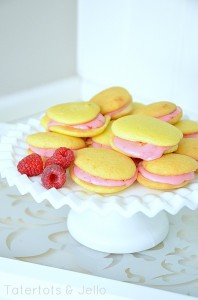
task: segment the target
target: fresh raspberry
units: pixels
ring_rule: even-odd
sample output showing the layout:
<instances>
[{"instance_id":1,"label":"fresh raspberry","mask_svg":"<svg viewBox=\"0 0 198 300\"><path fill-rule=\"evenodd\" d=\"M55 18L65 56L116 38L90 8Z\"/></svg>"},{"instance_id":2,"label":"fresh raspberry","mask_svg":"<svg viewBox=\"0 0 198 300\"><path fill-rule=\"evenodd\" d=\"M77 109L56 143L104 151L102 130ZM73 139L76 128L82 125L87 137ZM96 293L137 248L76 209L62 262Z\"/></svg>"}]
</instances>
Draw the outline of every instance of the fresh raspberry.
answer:
<instances>
[{"instance_id":1,"label":"fresh raspberry","mask_svg":"<svg viewBox=\"0 0 198 300\"><path fill-rule=\"evenodd\" d=\"M26 175L31 177L32 176L36 176L42 173L43 169L43 162L41 158L38 154L34 153L25 157L21 160L19 162L17 166L18 171L22 174L26 174Z\"/></svg>"},{"instance_id":2,"label":"fresh raspberry","mask_svg":"<svg viewBox=\"0 0 198 300\"><path fill-rule=\"evenodd\" d=\"M41 177L41 181L44 187L48 189L52 188L53 187L57 189L61 188L64 184L66 181L66 173L64 168L63 168L59 165L48 165L44 170Z\"/></svg>"},{"instance_id":3,"label":"fresh raspberry","mask_svg":"<svg viewBox=\"0 0 198 300\"><path fill-rule=\"evenodd\" d=\"M44 168L45 168L50 165L59 165L63 168L66 169L67 167L66 162L67 162L65 158L61 156L56 157L52 156L53 157L49 157L45 162Z\"/></svg>"},{"instance_id":4,"label":"fresh raspberry","mask_svg":"<svg viewBox=\"0 0 198 300\"><path fill-rule=\"evenodd\" d=\"M56 149L53 155L53 157L60 158L60 156L63 160L64 158L64 164L61 165L65 168L65 169L69 167L73 162L75 157L74 158L74 154L72 150L65 147L61 147L57 149Z\"/></svg>"}]
</instances>

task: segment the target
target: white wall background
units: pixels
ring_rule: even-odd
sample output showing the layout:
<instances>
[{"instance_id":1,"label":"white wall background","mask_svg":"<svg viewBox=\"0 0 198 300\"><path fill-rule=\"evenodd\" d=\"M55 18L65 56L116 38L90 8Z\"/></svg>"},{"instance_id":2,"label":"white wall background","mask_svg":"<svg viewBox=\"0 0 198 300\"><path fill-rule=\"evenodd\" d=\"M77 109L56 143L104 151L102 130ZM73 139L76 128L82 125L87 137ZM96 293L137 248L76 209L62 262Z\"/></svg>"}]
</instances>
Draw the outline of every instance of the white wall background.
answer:
<instances>
[{"instance_id":1,"label":"white wall background","mask_svg":"<svg viewBox=\"0 0 198 300\"><path fill-rule=\"evenodd\" d=\"M197 101L198 89L197 85L198 75L198 0L77 0L0 0L0 99L2 103L9 100L4 96L20 91L77 75L81 78L82 86L82 99L86 100L101 89L114 85L119 85L127 87L134 96L134 100L148 102L162 100L169 100L185 106L195 107ZM9 102L13 102L10 97Z\"/></svg>"},{"instance_id":2,"label":"white wall background","mask_svg":"<svg viewBox=\"0 0 198 300\"><path fill-rule=\"evenodd\" d=\"M78 72L83 80L83 87L82 91L84 99L88 98L101 89L114 85L119 85L124 86L130 90L136 101L143 100L147 102L165 100L172 101L187 106L194 106L197 101L198 89L198 0L139 0L91 0L78 0Z\"/></svg>"},{"instance_id":3,"label":"white wall background","mask_svg":"<svg viewBox=\"0 0 198 300\"><path fill-rule=\"evenodd\" d=\"M77 0L0 0L0 96L13 93L25 89L31 88L64 78L76 74L76 26Z\"/></svg>"}]
</instances>

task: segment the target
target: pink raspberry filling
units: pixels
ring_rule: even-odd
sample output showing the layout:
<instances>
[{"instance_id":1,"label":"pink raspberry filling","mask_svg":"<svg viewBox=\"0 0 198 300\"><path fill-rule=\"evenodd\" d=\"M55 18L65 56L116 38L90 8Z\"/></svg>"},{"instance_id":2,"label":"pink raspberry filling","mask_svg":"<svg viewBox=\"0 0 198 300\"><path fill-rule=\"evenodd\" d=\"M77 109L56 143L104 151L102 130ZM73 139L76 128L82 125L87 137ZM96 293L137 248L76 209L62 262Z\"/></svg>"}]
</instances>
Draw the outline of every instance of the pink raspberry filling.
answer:
<instances>
[{"instance_id":1,"label":"pink raspberry filling","mask_svg":"<svg viewBox=\"0 0 198 300\"><path fill-rule=\"evenodd\" d=\"M83 130L91 129L95 129L100 127L104 125L105 123L105 119L103 115L99 113L96 118L86 123L73 125L69 125L61 123L51 120L48 123L48 129L51 126L66 126L71 128L75 128Z\"/></svg>"},{"instance_id":2,"label":"pink raspberry filling","mask_svg":"<svg viewBox=\"0 0 198 300\"><path fill-rule=\"evenodd\" d=\"M39 154L41 156L47 157L51 157L54 153L56 149L54 148L50 148L44 149L46 148L40 148L34 147L30 145L29 144L29 149L35 153Z\"/></svg>"},{"instance_id":3,"label":"pink raspberry filling","mask_svg":"<svg viewBox=\"0 0 198 300\"><path fill-rule=\"evenodd\" d=\"M179 114L181 111L180 107L177 107L176 110L171 113L164 116L157 118L163 121L167 122Z\"/></svg>"},{"instance_id":4,"label":"pink raspberry filling","mask_svg":"<svg viewBox=\"0 0 198 300\"><path fill-rule=\"evenodd\" d=\"M145 160L152 160L160 157L163 155L164 151L168 150L170 148L169 146L165 147L149 144L138 142L129 141L118 137L114 137L114 145L123 152L133 157L139 158Z\"/></svg>"},{"instance_id":5,"label":"pink raspberry filling","mask_svg":"<svg viewBox=\"0 0 198 300\"><path fill-rule=\"evenodd\" d=\"M95 142L94 141L91 145L91 147L98 148L103 148L112 149L110 146L102 144Z\"/></svg>"},{"instance_id":6,"label":"pink raspberry filling","mask_svg":"<svg viewBox=\"0 0 198 300\"><path fill-rule=\"evenodd\" d=\"M111 118L111 116L120 112L126 108L129 104L128 103L126 104L120 108L116 110L105 114L106 115L110 116Z\"/></svg>"},{"instance_id":7,"label":"pink raspberry filling","mask_svg":"<svg viewBox=\"0 0 198 300\"><path fill-rule=\"evenodd\" d=\"M136 169L135 175L131 178L127 180L117 180L105 179L95 176L89 174L85 172L81 169L75 165L74 168L74 175L80 179L91 184L101 186L129 186L136 180L138 171Z\"/></svg>"},{"instance_id":8,"label":"pink raspberry filling","mask_svg":"<svg viewBox=\"0 0 198 300\"><path fill-rule=\"evenodd\" d=\"M138 169L142 176L152 181L162 183L176 185L182 184L183 182L191 180L194 178L194 172L191 172L179 175L173 175L167 176L154 174L147 171L143 168L142 163L141 161L138 166Z\"/></svg>"},{"instance_id":9,"label":"pink raspberry filling","mask_svg":"<svg viewBox=\"0 0 198 300\"><path fill-rule=\"evenodd\" d=\"M198 138L198 133L193 133L191 134L184 134L184 138Z\"/></svg>"},{"instance_id":10,"label":"pink raspberry filling","mask_svg":"<svg viewBox=\"0 0 198 300\"><path fill-rule=\"evenodd\" d=\"M56 150L56 148L37 148L29 145L29 149L35 153L39 154L41 156L45 157L49 157L53 156L53 155ZM74 151L79 149L70 149L73 151Z\"/></svg>"}]
</instances>

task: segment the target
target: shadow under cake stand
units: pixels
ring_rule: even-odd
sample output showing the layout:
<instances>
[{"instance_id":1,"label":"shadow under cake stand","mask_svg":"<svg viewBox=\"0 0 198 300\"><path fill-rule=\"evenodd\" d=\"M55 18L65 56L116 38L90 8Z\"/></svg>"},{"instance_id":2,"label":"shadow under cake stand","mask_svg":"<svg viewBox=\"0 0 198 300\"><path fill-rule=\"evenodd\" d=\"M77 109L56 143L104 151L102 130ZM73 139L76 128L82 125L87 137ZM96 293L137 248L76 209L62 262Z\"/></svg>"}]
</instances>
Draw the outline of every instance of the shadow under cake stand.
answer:
<instances>
[{"instance_id":1,"label":"shadow under cake stand","mask_svg":"<svg viewBox=\"0 0 198 300\"><path fill-rule=\"evenodd\" d=\"M167 235L169 230L169 223L167 212L171 214L175 214L182 208L186 206L193 210L198 207L198 175L196 174L194 181L187 186L182 188L164 192L145 188L136 183L125 190L116 194L101 195L87 191L76 185L68 176L67 185L58 190L54 189L47 190L41 185L40 176L30 178L25 175L21 175L16 168L18 161L27 154L27 146L25 142L26 136L32 133L44 130L40 127L39 121L35 119L29 119L26 124L16 124L12 130L8 131L7 135L2 138L0 146L0 171L1 177L6 178L9 185L11 186L15 185L21 194L30 193L37 203L48 200L55 209L60 209L65 205L69 205L70 211L67 219L67 223L70 234L79 242L84 245L95 250L111 253L130 253L142 251L153 247L163 241Z\"/></svg>"}]
</instances>

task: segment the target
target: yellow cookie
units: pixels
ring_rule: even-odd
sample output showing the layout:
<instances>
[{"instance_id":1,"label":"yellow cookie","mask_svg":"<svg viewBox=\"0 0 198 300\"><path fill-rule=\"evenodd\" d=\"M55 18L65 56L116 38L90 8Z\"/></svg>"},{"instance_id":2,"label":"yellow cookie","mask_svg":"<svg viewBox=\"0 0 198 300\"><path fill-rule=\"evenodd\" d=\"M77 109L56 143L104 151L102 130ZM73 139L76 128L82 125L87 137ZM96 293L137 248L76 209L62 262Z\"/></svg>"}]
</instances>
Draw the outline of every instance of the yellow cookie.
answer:
<instances>
[{"instance_id":1,"label":"yellow cookie","mask_svg":"<svg viewBox=\"0 0 198 300\"><path fill-rule=\"evenodd\" d=\"M198 161L198 139L194 138L183 138L180 142L178 148L175 153L186 155L191 157L197 161Z\"/></svg>"},{"instance_id":2,"label":"yellow cookie","mask_svg":"<svg viewBox=\"0 0 198 300\"><path fill-rule=\"evenodd\" d=\"M133 161L128 157L124 155L113 150L102 148L84 148L76 152L76 157L74 163L70 169L70 174L72 178L76 183L84 188L94 192L101 193L112 193L117 192L126 188L131 185L135 181L137 176L136 167Z\"/></svg>"},{"instance_id":3,"label":"yellow cookie","mask_svg":"<svg viewBox=\"0 0 198 300\"><path fill-rule=\"evenodd\" d=\"M50 120L50 119L46 114L41 118L40 122L41 126L45 128L47 131L48 129L48 124Z\"/></svg>"},{"instance_id":4,"label":"yellow cookie","mask_svg":"<svg viewBox=\"0 0 198 300\"><path fill-rule=\"evenodd\" d=\"M109 122L110 118L109 116L103 116L100 112L100 108L97 104L89 102L72 102L68 103L59 104L49 108L46 113L46 116L41 120L41 124L46 128L51 131L73 136L78 137L90 137L99 134L104 131Z\"/></svg>"},{"instance_id":5,"label":"yellow cookie","mask_svg":"<svg viewBox=\"0 0 198 300\"><path fill-rule=\"evenodd\" d=\"M116 119L129 114L132 110L133 106L133 101L132 97L128 91L124 88L115 86L117 87L111 87L102 91L90 99L90 102L95 103L99 105L101 109L101 113L104 115L109 115L112 119Z\"/></svg>"},{"instance_id":6,"label":"yellow cookie","mask_svg":"<svg viewBox=\"0 0 198 300\"><path fill-rule=\"evenodd\" d=\"M88 144L90 147L103 148L107 148L111 149L111 145L112 135L111 127L114 121L110 121L108 125L104 131L100 134L88 139Z\"/></svg>"},{"instance_id":7,"label":"yellow cookie","mask_svg":"<svg viewBox=\"0 0 198 300\"><path fill-rule=\"evenodd\" d=\"M139 171L137 179L139 183L149 188L167 190L178 188L187 185L194 177L194 173L198 167L198 162L192 158L188 156L180 154L170 153L172 154L167 154L162 156L162 157L152 161L144 161L139 164L138 169Z\"/></svg>"},{"instance_id":8,"label":"yellow cookie","mask_svg":"<svg viewBox=\"0 0 198 300\"><path fill-rule=\"evenodd\" d=\"M179 122L175 124L175 128L176 127L180 130L181 130L184 136L184 138L198 138L198 123L197 121L189 120L180 120Z\"/></svg>"},{"instance_id":9,"label":"yellow cookie","mask_svg":"<svg viewBox=\"0 0 198 300\"><path fill-rule=\"evenodd\" d=\"M80 149L86 147L85 141L81 138L63 135L58 133L52 132L39 132L29 135L26 139L26 141L29 146L28 152L31 153L31 152L36 153L44 157L51 157L56 149L61 147L65 147L74 150Z\"/></svg>"},{"instance_id":10,"label":"yellow cookie","mask_svg":"<svg viewBox=\"0 0 198 300\"><path fill-rule=\"evenodd\" d=\"M112 148L126 155L133 157L139 158L145 160L152 160L161 157L165 153L169 153L177 150L178 144L182 137L182 132L172 125L155 118L147 116L141 115L129 115L131 116L126 116L114 121L112 127L112 131L113 135L111 143Z\"/></svg>"},{"instance_id":11,"label":"yellow cookie","mask_svg":"<svg viewBox=\"0 0 198 300\"><path fill-rule=\"evenodd\" d=\"M130 114L137 114L139 110L141 110L144 106L145 108L145 104L138 102L133 102L133 108Z\"/></svg>"},{"instance_id":12,"label":"yellow cookie","mask_svg":"<svg viewBox=\"0 0 198 300\"><path fill-rule=\"evenodd\" d=\"M171 102L165 101L161 101L159 102L155 102L148 105L146 105L141 108L139 108L137 113L140 114L154 117L162 120L171 124L174 124L179 121L179 120L182 116L182 109L175 104Z\"/></svg>"}]
</instances>

